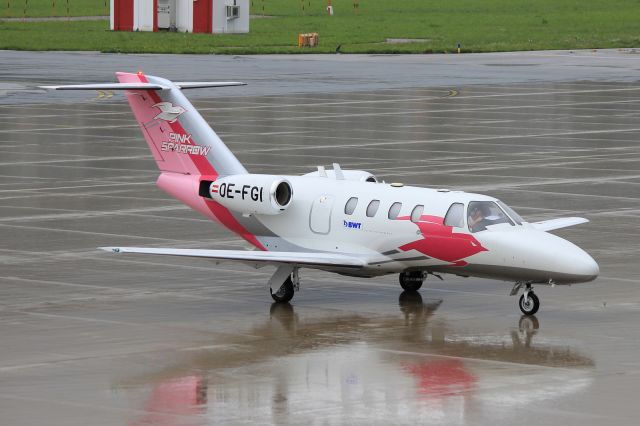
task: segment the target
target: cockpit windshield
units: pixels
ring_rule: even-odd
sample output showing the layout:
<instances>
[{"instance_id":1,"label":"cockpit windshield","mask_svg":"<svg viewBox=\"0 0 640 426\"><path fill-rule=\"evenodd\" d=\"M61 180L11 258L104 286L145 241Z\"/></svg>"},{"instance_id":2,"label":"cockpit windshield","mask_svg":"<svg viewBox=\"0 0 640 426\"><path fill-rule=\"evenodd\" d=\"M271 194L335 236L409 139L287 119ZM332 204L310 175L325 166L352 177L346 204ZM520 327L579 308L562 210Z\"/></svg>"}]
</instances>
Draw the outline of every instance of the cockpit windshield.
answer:
<instances>
[{"instance_id":1,"label":"cockpit windshield","mask_svg":"<svg viewBox=\"0 0 640 426\"><path fill-rule=\"evenodd\" d=\"M519 225L520 225L524 222L525 222L523 218L511 208L503 202L499 200L496 201L499 205L510 217L512 219Z\"/></svg>"},{"instance_id":2,"label":"cockpit windshield","mask_svg":"<svg viewBox=\"0 0 640 426\"><path fill-rule=\"evenodd\" d=\"M492 201L474 201L469 203L468 208L468 215L467 220L470 231L473 233L485 230L489 226L504 223L514 226L514 223L496 203Z\"/></svg>"}]
</instances>

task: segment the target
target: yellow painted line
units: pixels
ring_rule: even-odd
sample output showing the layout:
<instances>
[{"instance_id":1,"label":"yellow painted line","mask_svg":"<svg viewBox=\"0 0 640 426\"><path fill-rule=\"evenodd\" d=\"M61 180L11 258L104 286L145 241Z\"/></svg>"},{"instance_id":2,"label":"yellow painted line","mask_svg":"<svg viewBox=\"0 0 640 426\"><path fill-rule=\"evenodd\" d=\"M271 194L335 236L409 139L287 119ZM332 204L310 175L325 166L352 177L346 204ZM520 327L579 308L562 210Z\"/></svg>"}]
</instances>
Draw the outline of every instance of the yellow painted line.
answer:
<instances>
[{"instance_id":1,"label":"yellow painted line","mask_svg":"<svg viewBox=\"0 0 640 426\"><path fill-rule=\"evenodd\" d=\"M92 100L96 100L109 99L113 97L113 92L111 91L96 90L98 94L97 97L90 99Z\"/></svg>"}]
</instances>

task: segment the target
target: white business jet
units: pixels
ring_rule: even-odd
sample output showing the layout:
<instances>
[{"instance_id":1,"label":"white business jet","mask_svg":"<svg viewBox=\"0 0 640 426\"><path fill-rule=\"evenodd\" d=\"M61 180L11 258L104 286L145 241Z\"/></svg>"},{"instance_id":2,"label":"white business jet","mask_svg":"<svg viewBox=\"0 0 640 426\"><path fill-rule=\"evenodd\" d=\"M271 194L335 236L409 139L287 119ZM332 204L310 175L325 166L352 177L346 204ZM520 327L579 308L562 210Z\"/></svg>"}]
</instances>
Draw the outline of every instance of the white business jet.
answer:
<instances>
[{"instance_id":1,"label":"white business jet","mask_svg":"<svg viewBox=\"0 0 640 426\"><path fill-rule=\"evenodd\" d=\"M253 251L130 247L102 247L111 252L192 257L241 262L257 267L273 264L277 269L268 282L272 298L277 302L289 302L299 287L299 268L313 268L349 276L372 277L397 273L404 291L418 291L427 275L452 274L465 277L480 277L515 282L510 294L515 295L523 289L518 305L525 315L534 315L541 305L532 288L533 284L569 284L593 281L599 273L599 266L590 255L572 243L547 232L587 222L584 218L571 217L528 223L504 203L490 196L464 192L381 183L369 172L358 170L343 170L335 163L330 171L321 166L315 171L301 176L250 174L210 127L182 93L183 89L242 85L236 82L176 82L140 73L116 73L119 83L41 87L59 90L124 90L137 121L160 170L157 186L198 212L230 229L253 246Z\"/></svg>"}]
</instances>

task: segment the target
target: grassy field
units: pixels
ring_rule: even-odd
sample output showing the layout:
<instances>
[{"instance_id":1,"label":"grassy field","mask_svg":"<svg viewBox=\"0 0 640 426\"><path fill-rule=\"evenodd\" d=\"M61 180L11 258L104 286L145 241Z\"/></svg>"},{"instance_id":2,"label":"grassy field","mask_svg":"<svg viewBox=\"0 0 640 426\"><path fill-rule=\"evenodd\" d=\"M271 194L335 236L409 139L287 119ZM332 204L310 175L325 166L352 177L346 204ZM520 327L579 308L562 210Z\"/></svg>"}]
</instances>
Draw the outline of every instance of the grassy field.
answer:
<instances>
[{"instance_id":1,"label":"grassy field","mask_svg":"<svg viewBox=\"0 0 640 426\"><path fill-rule=\"evenodd\" d=\"M327 16L324 10L327 0L253 0L250 34L224 35L168 33L133 33L108 31L108 21L52 22L0 22L0 49L37 50L94 50L108 52L217 53L249 54L254 53L332 53L339 44L343 53L411 53L454 52L459 42L463 52L629 47L640 47L640 0L459 0L455 1L407 0L400 1L378 0L359 0L359 14L354 13L353 0L333 0L335 16ZM104 15L104 0L68 0L76 6L71 15ZM319 32L320 47L297 49L297 34L303 32ZM28 0L34 7L32 16L46 16L52 8L48 0ZM415 42L403 44L386 43L393 38L421 39ZM7 7L2 16L9 16Z\"/></svg>"},{"instance_id":2,"label":"grassy field","mask_svg":"<svg viewBox=\"0 0 640 426\"><path fill-rule=\"evenodd\" d=\"M103 16L109 14L109 0L6 0L0 0L0 18L44 17L89 16Z\"/></svg>"}]
</instances>

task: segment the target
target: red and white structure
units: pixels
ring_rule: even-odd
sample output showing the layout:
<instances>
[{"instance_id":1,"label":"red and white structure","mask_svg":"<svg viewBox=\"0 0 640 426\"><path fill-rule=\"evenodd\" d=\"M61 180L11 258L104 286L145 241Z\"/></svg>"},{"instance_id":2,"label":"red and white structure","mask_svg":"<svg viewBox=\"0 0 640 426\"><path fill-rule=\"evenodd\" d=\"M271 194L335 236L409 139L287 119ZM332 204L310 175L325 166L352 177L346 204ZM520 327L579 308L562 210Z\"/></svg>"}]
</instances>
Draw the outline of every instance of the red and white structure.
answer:
<instances>
[{"instance_id":1,"label":"red and white structure","mask_svg":"<svg viewBox=\"0 0 640 426\"><path fill-rule=\"evenodd\" d=\"M170 30L183 32L206 33L249 33L249 0L110 0L110 29L116 31L149 31Z\"/></svg>"}]
</instances>

